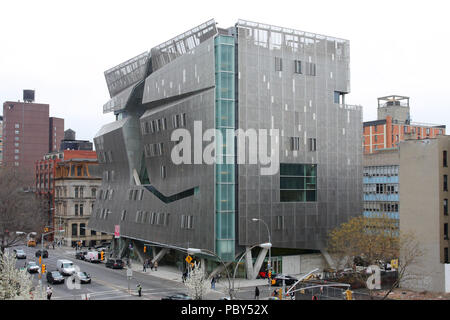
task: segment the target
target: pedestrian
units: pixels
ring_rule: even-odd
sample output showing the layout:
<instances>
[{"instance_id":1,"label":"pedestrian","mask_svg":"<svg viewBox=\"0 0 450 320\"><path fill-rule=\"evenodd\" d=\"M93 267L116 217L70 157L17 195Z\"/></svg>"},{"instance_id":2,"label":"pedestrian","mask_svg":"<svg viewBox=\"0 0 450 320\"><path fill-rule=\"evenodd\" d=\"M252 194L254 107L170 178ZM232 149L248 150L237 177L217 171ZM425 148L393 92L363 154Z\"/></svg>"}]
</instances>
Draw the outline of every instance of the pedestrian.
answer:
<instances>
[{"instance_id":1,"label":"pedestrian","mask_svg":"<svg viewBox=\"0 0 450 320\"><path fill-rule=\"evenodd\" d=\"M147 262L145 260L143 263L143 272L147 272L146 271Z\"/></svg>"},{"instance_id":2,"label":"pedestrian","mask_svg":"<svg viewBox=\"0 0 450 320\"><path fill-rule=\"evenodd\" d=\"M276 297L278 293L277 290L278 289L275 289L272 294L273 297Z\"/></svg>"},{"instance_id":3,"label":"pedestrian","mask_svg":"<svg viewBox=\"0 0 450 320\"><path fill-rule=\"evenodd\" d=\"M47 295L47 300L51 300L52 292L52 288L49 286L48 286L46 291Z\"/></svg>"},{"instance_id":4,"label":"pedestrian","mask_svg":"<svg viewBox=\"0 0 450 320\"><path fill-rule=\"evenodd\" d=\"M53 251L55 248L55 242L53 240L52 245Z\"/></svg>"},{"instance_id":5,"label":"pedestrian","mask_svg":"<svg viewBox=\"0 0 450 320\"><path fill-rule=\"evenodd\" d=\"M150 267L153 272L154 265L152 261L150 261L149 264Z\"/></svg>"},{"instance_id":6,"label":"pedestrian","mask_svg":"<svg viewBox=\"0 0 450 320\"><path fill-rule=\"evenodd\" d=\"M187 277L187 270L185 270L182 275L182 282L184 283L186 281Z\"/></svg>"},{"instance_id":7,"label":"pedestrian","mask_svg":"<svg viewBox=\"0 0 450 320\"><path fill-rule=\"evenodd\" d=\"M259 293L259 289L256 285L255 290L255 300L259 300L259 296L260 292Z\"/></svg>"},{"instance_id":8,"label":"pedestrian","mask_svg":"<svg viewBox=\"0 0 450 320\"><path fill-rule=\"evenodd\" d=\"M138 294L140 298L142 295L142 287L139 283L137 286L138 290Z\"/></svg>"},{"instance_id":9,"label":"pedestrian","mask_svg":"<svg viewBox=\"0 0 450 320\"><path fill-rule=\"evenodd\" d=\"M215 280L216 282L214 275L211 280L211 289L215 289Z\"/></svg>"},{"instance_id":10,"label":"pedestrian","mask_svg":"<svg viewBox=\"0 0 450 320\"><path fill-rule=\"evenodd\" d=\"M155 261L153 266L154 266L155 271L157 271L158 263L159 262Z\"/></svg>"}]
</instances>

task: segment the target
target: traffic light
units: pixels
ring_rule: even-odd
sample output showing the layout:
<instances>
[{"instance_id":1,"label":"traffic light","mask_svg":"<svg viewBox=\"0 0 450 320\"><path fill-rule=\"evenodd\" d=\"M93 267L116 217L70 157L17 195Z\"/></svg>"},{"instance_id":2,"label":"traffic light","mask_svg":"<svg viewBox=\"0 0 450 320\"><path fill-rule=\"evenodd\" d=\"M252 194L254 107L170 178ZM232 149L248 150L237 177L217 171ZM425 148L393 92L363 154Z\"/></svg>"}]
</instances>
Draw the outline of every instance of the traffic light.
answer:
<instances>
[{"instance_id":1,"label":"traffic light","mask_svg":"<svg viewBox=\"0 0 450 320\"><path fill-rule=\"evenodd\" d=\"M270 269L268 273L268 278L271 279L272 277L272 273Z\"/></svg>"},{"instance_id":2,"label":"traffic light","mask_svg":"<svg viewBox=\"0 0 450 320\"><path fill-rule=\"evenodd\" d=\"M43 275L46 271L46 265L44 264L42 264L41 271L41 272Z\"/></svg>"},{"instance_id":3,"label":"traffic light","mask_svg":"<svg viewBox=\"0 0 450 320\"><path fill-rule=\"evenodd\" d=\"M143 247L143 252L146 253L146 246Z\"/></svg>"},{"instance_id":4,"label":"traffic light","mask_svg":"<svg viewBox=\"0 0 450 320\"><path fill-rule=\"evenodd\" d=\"M39 255L39 264L43 263L42 262L42 255Z\"/></svg>"},{"instance_id":5,"label":"traffic light","mask_svg":"<svg viewBox=\"0 0 450 320\"><path fill-rule=\"evenodd\" d=\"M48 228L46 226L44 229L44 232L48 232Z\"/></svg>"},{"instance_id":6,"label":"traffic light","mask_svg":"<svg viewBox=\"0 0 450 320\"><path fill-rule=\"evenodd\" d=\"M104 259L104 251L101 251L101 255L100 253L101 257L101 261L105 260Z\"/></svg>"},{"instance_id":7,"label":"traffic light","mask_svg":"<svg viewBox=\"0 0 450 320\"><path fill-rule=\"evenodd\" d=\"M346 299L347 300L352 300L352 291L348 289L348 290L345 291Z\"/></svg>"}]
</instances>

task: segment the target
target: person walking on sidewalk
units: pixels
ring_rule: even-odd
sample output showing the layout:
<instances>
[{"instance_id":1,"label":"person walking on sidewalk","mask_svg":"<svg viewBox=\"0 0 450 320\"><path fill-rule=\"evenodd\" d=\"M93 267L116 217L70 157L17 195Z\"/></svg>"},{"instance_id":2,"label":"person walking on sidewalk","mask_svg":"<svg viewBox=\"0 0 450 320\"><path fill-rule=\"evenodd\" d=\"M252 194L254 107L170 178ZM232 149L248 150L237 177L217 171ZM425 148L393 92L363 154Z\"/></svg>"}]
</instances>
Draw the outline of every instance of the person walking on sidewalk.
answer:
<instances>
[{"instance_id":1,"label":"person walking on sidewalk","mask_svg":"<svg viewBox=\"0 0 450 320\"><path fill-rule=\"evenodd\" d=\"M48 286L46 291L47 295L47 300L51 300L52 292L52 288L49 286Z\"/></svg>"},{"instance_id":2,"label":"person walking on sidewalk","mask_svg":"<svg viewBox=\"0 0 450 320\"><path fill-rule=\"evenodd\" d=\"M146 272L147 263L145 260L143 263L143 272Z\"/></svg>"},{"instance_id":3,"label":"person walking on sidewalk","mask_svg":"<svg viewBox=\"0 0 450 320\"><path fill-rule=\"evenodd\" d=\"M154 265L152 261L150 259L149 264L150 268L153 272Z\"/></svg>"},{"instance_id":4,"label":"person walking on sidewalk","mask_svg":"<svg viewBox=\"0 0 450 320\"><path fill-rule=\"evenodd\" d=\"M259 289L256 285L255 290L255 300L259 300L259 296L260 292L259 293Z\"/></svg>"},{"instance_id":5,"label":"person walking on sidewalk","mask_svg":"<svg viewBox=\"0 0 450 320\"><path fill-rule=\"evenodd\" d=\"M140 282L137 286L138 294L140 298L142 295L142 285L141 287Z\"/></svg>"},{"instance_id":6,"label":"person walking on sidewalk","mask_svg":"<svg viewBox=\"0 0 450 320\"><path fill-rule=\"evenodd\" d=\"M216 281L214 275L211 280L211 289L215 289L215 283Z\"/></svg>"},{"instance_id":7,"label":"person walking on sidewalk","mask_svg":"<svg viewBox=\"0 0 450 320\"><path fill-rule=\"evenodd\" d=\"M155 261L153 266L154 266L155 271L157 271L158 263L159 262Z\"/></svg>"}]
</instances>

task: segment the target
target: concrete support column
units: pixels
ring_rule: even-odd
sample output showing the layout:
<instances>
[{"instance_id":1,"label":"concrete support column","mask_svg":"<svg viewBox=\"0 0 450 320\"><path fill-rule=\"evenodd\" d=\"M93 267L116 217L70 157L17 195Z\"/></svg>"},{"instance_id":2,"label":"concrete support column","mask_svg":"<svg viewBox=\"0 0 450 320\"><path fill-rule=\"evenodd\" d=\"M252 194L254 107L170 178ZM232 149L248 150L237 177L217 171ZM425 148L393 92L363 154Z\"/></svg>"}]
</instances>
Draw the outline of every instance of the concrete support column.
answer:
<instances>
[{"instance_id":1,"label":"concrete support column","mask_svg":"<svg viewBox=\"0 0 450 320\"><path fill-rule=\"evenodd\" d=\"M130 242L130 240L126 238L127 239L120 238L119 251L119 253L118 258L122 258L125 254L126 249L127 249Z\"/></svg>"},{"instance_id":2,"label":"concrete support column","mask_svg":"<svg viewBox=\"0 0 450 320\"><path fill-rule=\"evenodd\" d=\"M133 246L134 250L138 257L140 262L143 263L145 259L144 256L143 250L143 246L139 247L137 242L136 241L132 241Z\"/></svg>"},{"instance_id":3,"label":"concrete support column","mask_svg":"<svg viewBox=\"0 0 450 320\"><path fill-rule=\"evenodd\" d=\"M211 278L225 270L225 268L223 264L221 263L213 270L211 272L208 277L209 278ZM231 262L226 262L225 265L227 267L231 264L233 263Z\"/></svg>"},{"instance_id":4,"label":"concrete support column","mask_svg":"<svg viewBox=\"0 0 450 320\"><path fill-rule=\"evenodd\" d=\"M167 252L168 254L169 249L167 248L162 248L158 253L158 255L157 253L155 257L155 247L153 247L154 257L152 260L152 263L154 263L161 260L164 256Z\"/></svg>"},{"instance_id":5,"label":"concrete support column","mask_svg":"<svg viewBox=\"0 0 450 320\"><path fill-rule=\"evenodd\" d=\"M333 260L331 256L327 251L322 249L321 252L321 253L325 259L329 267L334 269L336 268L336 264L334 260Z\"/></svg>"},{"instance_id":6,"label":"concrete support column","mask_svg":"<svg viewBox=\"0 0 450 320\"><path fill-rule=\"evenodd\" d=\"M245 262L246 271L247 279L251 279L251 278L253 274L253 267L252 258L252 254L251 250L248 249L251 247L246 247Z\"/></svg>"},{"instance_id":7,"label":"concrete support column","mask_svg":"<svg viewBox=\"0 0 450 320\"><path fill-rule=\"evenodd\" d=\"M254 266L253 267L253 273L251 278L252 280L256 279L257 276L261 267L268 252L268 249L261 249L261 250L257 258Z\"/></svg>"}]
</instances>

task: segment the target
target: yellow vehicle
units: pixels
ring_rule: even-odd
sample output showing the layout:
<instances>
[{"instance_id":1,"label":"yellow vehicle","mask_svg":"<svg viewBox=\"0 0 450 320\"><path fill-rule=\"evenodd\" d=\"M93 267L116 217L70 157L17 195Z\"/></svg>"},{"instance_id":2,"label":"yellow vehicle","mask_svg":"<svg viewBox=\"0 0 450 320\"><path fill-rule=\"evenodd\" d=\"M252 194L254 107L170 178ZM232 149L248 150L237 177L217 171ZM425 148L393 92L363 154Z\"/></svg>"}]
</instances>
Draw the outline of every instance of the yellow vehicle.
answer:
<instances>
[{"instance_id":1,"label":"yellow vehicle","mask_svg":"<svg viewBox=\"0 0 450 320\"><path fill-rule=\"evenodd\" d=\"M30 239L29 241L28 239L27 246L30 247L36 247L36 241L34 239Z\"/></svg>"}]
</instances>

